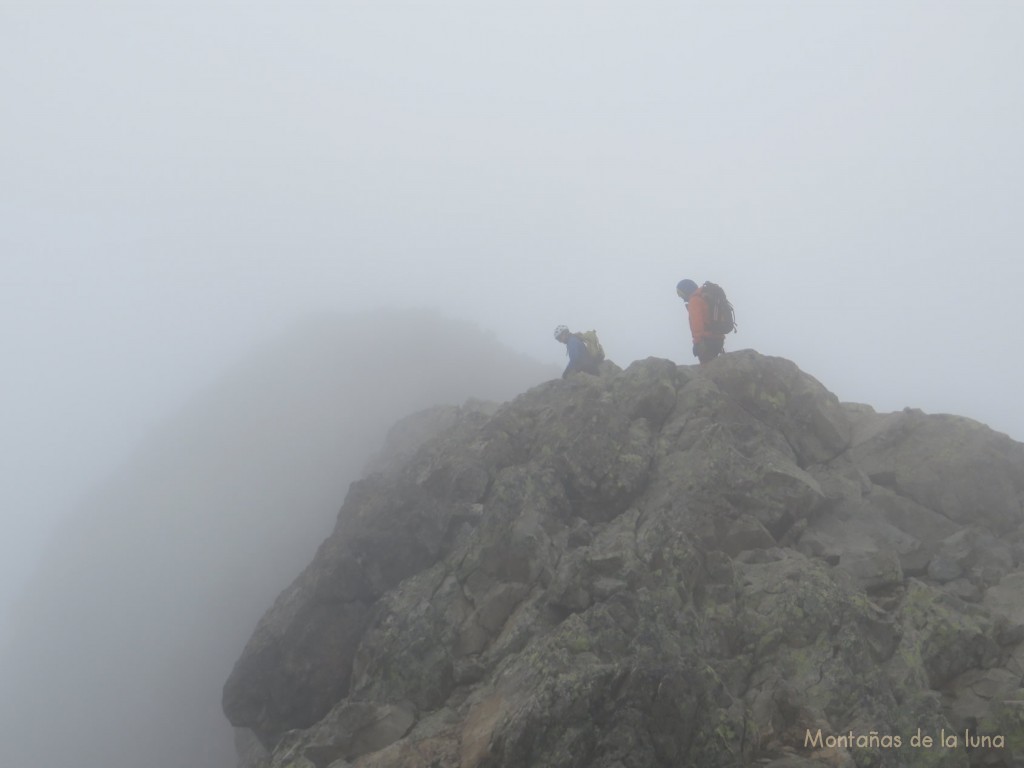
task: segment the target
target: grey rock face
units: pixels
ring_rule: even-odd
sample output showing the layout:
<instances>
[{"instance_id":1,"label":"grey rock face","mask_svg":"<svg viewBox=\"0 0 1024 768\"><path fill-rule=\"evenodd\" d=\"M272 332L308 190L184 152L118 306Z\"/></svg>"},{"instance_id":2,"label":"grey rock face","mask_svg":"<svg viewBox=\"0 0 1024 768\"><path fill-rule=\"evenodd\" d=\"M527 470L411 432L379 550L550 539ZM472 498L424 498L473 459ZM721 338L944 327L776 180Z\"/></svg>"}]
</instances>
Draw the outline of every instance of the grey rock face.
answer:
<instances>
[{"instance_id":1,"label":"grey rock face","mask_svg":"<svg viewBox=\"0 0 1024 768\"><path fill-rule=\"evenodd\" d=\"M880 416L864 406L846 406L790 362L746 351L726 355L700 369L653 358L591 377L544 383L494 411L448 414L436 435L351 489L333 532L308 568L265 615L224 687L224 710L234 725L254 731L270 752L270 767L461 768L545 767L1018 765L1023 758L1024 599L1020 589L1022 447L971 421L919 414ZM909 751L916 730L1004 737L998 749ZM902 738L905 748L870 742L870 733Z\"/></svg>"},{"instance_id":2,"label":"grey rock face","mask_svg":"<svg viewBox=\"0 0 1024 768\"><path fill-rule=\"evenodd\" d=\"M876 482L962 525L982 524L997 534L1015 530L1019 524L1024 496L1024 446L969 419L946 415L927 416L919 411L907 410L881 419L872 433L856 445L851 452L851 458Z\"/></svg>"}]
</instances>

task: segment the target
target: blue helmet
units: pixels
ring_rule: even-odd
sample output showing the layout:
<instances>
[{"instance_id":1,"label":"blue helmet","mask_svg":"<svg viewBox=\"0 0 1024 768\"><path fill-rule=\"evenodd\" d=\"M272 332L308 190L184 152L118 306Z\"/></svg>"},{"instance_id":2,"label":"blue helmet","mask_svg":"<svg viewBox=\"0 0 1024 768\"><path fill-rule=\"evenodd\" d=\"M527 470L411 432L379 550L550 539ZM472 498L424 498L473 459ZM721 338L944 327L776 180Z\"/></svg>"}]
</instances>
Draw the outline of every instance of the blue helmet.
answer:
<instances>
[{"instance_id":1,"label":"blue helmet","mask_svg":"<svg viewBox=\"0 0 1024 768\"><path fill-rule=\"evenodd\" d=\"M677 285L676 289L679 296L685 300L688 300L693 293L699 288L696 282L690 279L682 279Z\"/></svg>"}]
</instances>

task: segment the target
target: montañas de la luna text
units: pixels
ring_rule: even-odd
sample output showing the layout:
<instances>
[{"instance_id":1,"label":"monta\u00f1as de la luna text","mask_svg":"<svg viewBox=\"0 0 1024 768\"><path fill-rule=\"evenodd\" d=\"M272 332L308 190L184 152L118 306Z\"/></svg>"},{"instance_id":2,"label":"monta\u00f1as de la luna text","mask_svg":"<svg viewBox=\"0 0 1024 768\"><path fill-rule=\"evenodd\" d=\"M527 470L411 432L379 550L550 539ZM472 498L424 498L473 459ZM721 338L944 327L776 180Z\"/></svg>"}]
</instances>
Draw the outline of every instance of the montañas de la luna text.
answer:
<instances>
[{"instance_id":1,"label":"monta\u00f1as de la luna text","mask_svg":"<svg viewBox=\"0 0 1024 768\"><path fill-rule=\"evenodd\" d=\"M974 749L983 748L1001 749L1005 747L1005 737L1001 735L980 735L966 730L961 734L947 733L943 728L937 737L922 733L920 729L908 739L901 735L885 734L875 731L860 734L850 731L845 734L825 734L820 728L813 732L809 729L805 730L804 748L875 749L896 749L906 746L914 748L957 748L962 747Z\"/></svg>"}]
</instances>

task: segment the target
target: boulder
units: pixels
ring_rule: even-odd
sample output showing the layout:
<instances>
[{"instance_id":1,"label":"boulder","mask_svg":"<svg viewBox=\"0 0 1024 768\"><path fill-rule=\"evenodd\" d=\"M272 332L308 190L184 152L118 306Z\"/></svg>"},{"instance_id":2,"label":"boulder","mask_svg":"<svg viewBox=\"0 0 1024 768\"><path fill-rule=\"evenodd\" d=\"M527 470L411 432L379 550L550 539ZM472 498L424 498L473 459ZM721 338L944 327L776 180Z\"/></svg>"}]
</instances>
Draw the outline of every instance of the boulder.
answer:
<instances>
[{"instance_id":1,"label":"boulder","mask_svg":"<svg viewBox=\"0 0 1024 768\"><path fill-rule=\"evenodd\" d=\"M998 534L1016 529L1024 519L1024 446L970 419L947 415L926 415L919 411L908 409L880 421L873 430L863 435L850 451L850 458L867 473L871 480L936 512L958 525L979 525Z\"/></svg>"}]
</instances>

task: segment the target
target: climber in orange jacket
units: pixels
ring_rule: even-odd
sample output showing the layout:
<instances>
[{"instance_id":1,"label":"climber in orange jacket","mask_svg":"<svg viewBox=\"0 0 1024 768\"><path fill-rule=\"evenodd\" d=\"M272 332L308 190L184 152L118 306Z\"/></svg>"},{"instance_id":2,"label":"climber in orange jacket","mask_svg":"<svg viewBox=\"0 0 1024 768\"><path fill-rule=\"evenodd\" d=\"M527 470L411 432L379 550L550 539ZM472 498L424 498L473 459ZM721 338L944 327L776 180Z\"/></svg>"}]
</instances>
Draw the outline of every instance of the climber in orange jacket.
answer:
<instances>
[{"instance_id":1,"label":"climber in orange jacket","mask_svg":"<svg viewBox=\"0 0 1024 768\"><path fill-rule=\"evenodd\" d=\"M684 279L677 284L677 294L686 303L693 343L692 351L702 366L724 351L724 334L709 331L710 309L708 303L695 281L688 279Z\"/></svg>"}]
</instances>

